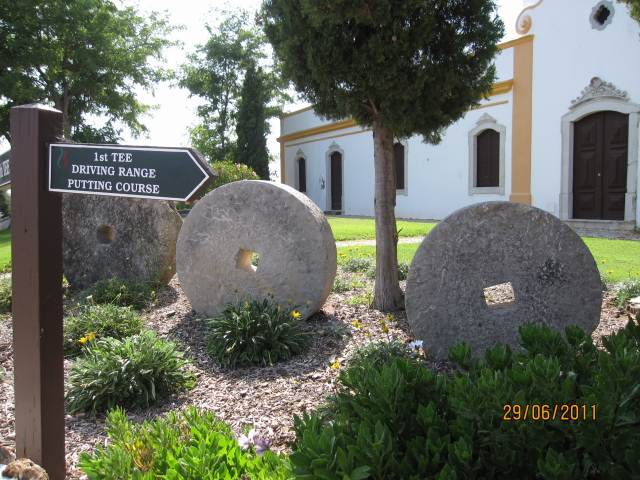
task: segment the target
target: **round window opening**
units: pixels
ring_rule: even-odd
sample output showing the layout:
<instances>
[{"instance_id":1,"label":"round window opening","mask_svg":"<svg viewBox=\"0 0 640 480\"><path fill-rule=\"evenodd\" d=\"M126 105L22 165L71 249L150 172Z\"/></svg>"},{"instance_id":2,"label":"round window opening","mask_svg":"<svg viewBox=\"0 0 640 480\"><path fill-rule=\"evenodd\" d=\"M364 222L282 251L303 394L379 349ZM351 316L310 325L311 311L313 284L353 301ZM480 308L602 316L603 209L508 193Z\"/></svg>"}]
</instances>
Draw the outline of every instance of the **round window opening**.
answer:
<instances>
[{"instance_id":1,"label":"round window opening","mask_svg":"<svg viewBox=\"0 0 640 480\"><path fill-rule=\"evenodd\" d=\"M607 0L598 3L592 10L590 21L593 29L602 30L608 26L611 23L614 12L613 4Z\"/></svg>"},{"instance_id":2,"label":"round window opening","mask_svg":"<svg viewBox=\"0 0 640 480\"><path fill-rule=\"evenodd\" d=\"M96 233L97 235L97 239L100 244L109 244L113 242L114 238L114 228L108 225L103 225L98 228Z\"/></svg>"}]
</instances>

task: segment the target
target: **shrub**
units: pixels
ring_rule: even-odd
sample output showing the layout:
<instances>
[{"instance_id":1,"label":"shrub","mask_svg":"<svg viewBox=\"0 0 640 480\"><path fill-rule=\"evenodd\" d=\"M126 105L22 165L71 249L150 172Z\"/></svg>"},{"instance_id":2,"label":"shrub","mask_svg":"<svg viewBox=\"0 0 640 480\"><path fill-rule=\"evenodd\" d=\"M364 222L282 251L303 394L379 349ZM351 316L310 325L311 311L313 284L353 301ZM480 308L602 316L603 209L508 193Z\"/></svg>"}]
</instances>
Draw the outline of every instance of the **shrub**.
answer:
<instances>
[{"instance_id":1,"label":"shrub","mask_svg":"<svg viewBox=\"0 0 640 480\"><path fill-rule=\"evenodd\" d=\"M10 313L12 308L12 285L11 278L2 278L0 281L0 313Z\"/></svg>"},{"instance_id":2,"label":"shrub","mask_svg":"<svg viewBox=\"0 0 640 480\"><path fill-rule=\"evenodd\" d=\"M336 277L332 288L332 292L338 293L342 293L351 290L351 283L348 281L340 277Z\"/></svg>"},{"instance_id":3,"label":"shrub","mask_svg":"<svg viewBox=\"0 0 640 480\"><path fill-rule=\"evenodd\" d=\"M615 299L617 307L623 309L627 307L628 301L635 297L640 296L640 279L629 279L622 282L617 285Z\"/></svg>"},{"instance_id":4,"label":"shrub","mask_svg":"<svg viewBox=\"0 0 640 480\"><path fill-rule=\"evenodd\" d=\"M351 258L346 261L342 267L344 271L355 273L364 273L368 271L372 266L372 261L366 258Z\"/></svg>"},{"instance_id":5,"label":"shrub","mask_svg":"<svg viewBox=\"0 0 640 480\"><path fill-rule=\"evenodd\" d=\"M461 368L450 376L428 370L419 363L403 358L395 358L381 366L345 369L340 376L341 389L330 401L330 416L315 414L296 417L294 423L297 439L291 459L299 478L340 479L344 478L399 479L437 478L524 478L571 479L636 478L640 473L640 359L640 326L631 322L624 330L603 340L604 350L596 350L589 336L576 327L567 328L564 336L538 324L521 327L522 353L513 353L508 347L500 345L488 350L482 359L474 360L468 347L460 344L451 350L451 359ZM561 416L577 415L578 420L562 421ZM531 410L527 419L522 418L527 404ZM571 407L563 410L562 405L578 405L571 414ZM520 404L518 421L515 407L504 406ZM511 420L502 419L509 412Z\"/></svg>"},{"instance_id":6,"label":"shrub","mask_svg":"<svg viewBox=\"0 0 640 480\"><path fill-rule=\"evenodd\" d=\"M129 306L136 309L141 309L145 308L156 301L156 293L160 285L158 282L145 282L119 279L118 277L106 280L100 280L80 295L84 298L90 297L90 302L97 304L111 304L121 306Z\"/></svg>"},{"instance_id":7,"label":"shrub","mask_svg":"<svg viewBox=\"0 0 640 480\"><path fill-rule=\"evenodd\" d=\"M374 342L358 347L352 356L349 362L349 368L380 368L397 358L413 358L415 357L406 345L396 339L391 341L380 341Z\"/></svg>"},{"instance_id":8,"label":"shrub","mask_svg":"<svg viewBox=\"0 0 640 480\"><path fill-rule=\"evenodd\" d=\"M279 361L288 359L304 350L308 343L308 336L302 329L298 320L299 312L282 308L273 299L266 299L262 301L248 300L227 306L220 316L210 319L208 341L209 354L225 367L242 367L252 365L272 365Z\"/></svg>"},{"instance_id":9,"label":"shrub","mask_svg":"<svg viewBox=\"0 0 640 480\"><path fill-rule=\"evenodd\" d=\"M94 413L106 411L116 406L127 408L146 407L171 394L194 386L194 377L187 369L189 363L184 359L174 343L160 338L153 331L146 331L141 334L123 339L107 338L97 340L85 350L85 354L74 361L69 374L69 389L67 396L69 411L73 413L82 411Z\"/></svg>"},{"instance_id":10,"label":"shrub","mask_svg":"<svg viewBox=\"0 0 640 480\"><path fill-rule=\"evenodd\" d=\"M93 454L81 453L79 465L90 480L150 479L163 478L177 480L206 479L229 479L282 480L291 478L289 461L285 458L268 451L258 456L253 449L243 450L227 425L217 419L213 414L191 407L183 412L172 412L165 417L134 425L120 409L112 410L107 418L108 447L97 446Z\"/></svg>"},{"instance_id":11,"label":"shrub","mask_svg":"<svg viewBox=\"0 0 640 480\"><path fill-rule=\"evenodd\" d=\"M88 341L89 337L98 338L111 337L120 339L140 333L143 323L141 316L129 307L122 307L114 305L107 304L103 305L93 305L81 307L77 314L66 318L64 324L64 347L66 355L77 355Z\"/></svg>"}]
</instances>

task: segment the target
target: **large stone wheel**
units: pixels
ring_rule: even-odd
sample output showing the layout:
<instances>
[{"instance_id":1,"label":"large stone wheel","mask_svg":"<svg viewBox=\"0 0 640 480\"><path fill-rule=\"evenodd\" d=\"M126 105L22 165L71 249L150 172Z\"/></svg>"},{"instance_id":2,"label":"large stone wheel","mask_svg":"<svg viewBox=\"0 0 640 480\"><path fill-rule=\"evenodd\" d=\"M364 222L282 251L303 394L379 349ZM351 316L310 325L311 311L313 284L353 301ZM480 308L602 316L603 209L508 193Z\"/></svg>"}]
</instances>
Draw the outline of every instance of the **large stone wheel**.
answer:
<instances>
[{"instance_id":1,"label":"large stone wheel","mask_svg":"<svg viewBox=\"0 0 640 480\"><path fill-rule=\"evenodd\" d=\"M169 202L95 195L65 194L63 201L64 272L71 285L77 288L85 288L100 280L115 277L132 280L169 282L175 273L176 243L182 223L181 217Z\"/></svg>"},{"instance_id":2,"label":"large stone wheel","mask_svg":"<svg viewBox=\"0 0 640 480\"><path fill-rule=\"evenodd\" d=\"M575 324L590 334L599 322L602 297L602 283L593 257L577 234L551 214L530 206L506 202L487 202L458 210L437 225L422 242L411 264L406 287L406 310L409 323L415 335L423 340L426 351L440 358L445 358L450 347L464 340L477 356L496 343L505 343L517 349L519 344L518 327L529 322L541 323L562 331L566 326Z\"/></svg>"},{"instance_id":3,"label":"large stone wheel","mask_svg":"<svg viewBox=\"0 0 640 480\"><path fill-rule=\"evenodd\" d=\"M220 186L199 200L186 218L178 239L177 252L177 269L180 282L194 309L201 314L213 316L221 312L226 305L246 298L260 300L272 296L280 305L298 308L304 319L321 308L331 290L336 272L336 246L330 227L323 212L306 196L288 186L264 181L240 181Z\"/></svg>"}]
</instances>

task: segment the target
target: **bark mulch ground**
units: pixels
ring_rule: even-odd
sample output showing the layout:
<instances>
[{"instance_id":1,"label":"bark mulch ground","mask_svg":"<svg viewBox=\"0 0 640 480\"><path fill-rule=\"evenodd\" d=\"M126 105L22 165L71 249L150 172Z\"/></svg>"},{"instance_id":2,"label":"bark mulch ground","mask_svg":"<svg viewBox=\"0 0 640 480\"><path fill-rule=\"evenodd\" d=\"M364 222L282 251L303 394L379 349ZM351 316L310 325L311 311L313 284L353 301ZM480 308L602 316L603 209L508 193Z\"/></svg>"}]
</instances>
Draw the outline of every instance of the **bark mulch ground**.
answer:
<instances>
[{"instance_id":1,"label":"bark mulch ground","mask_svg":"<svg viewBox=\"0 0 640 480\"><path fill-rule=\"evenodd\" d=\"M225 370L207 356L205 345L206 321L195 315L175 277L167 289L160 293L157 304L145 313L147 325L163 336L179 342L193 363L193 370L198 380L194 389L147 410L130 412L130 418L140 421L153 418L170 410L193 405L212 410L239 434L245 425L252 425L260 435L268 437L271 441L273 450L280 452L287 451L294 436L292 429L293 415L300 415L317 407L335 390L338 373L358 346L374 341L397 339L403 342L412 341L404 312L389 316L354 302L354 297L367 297L362 293L371 290L369 280L361 280L361 288L342 293L333 293L325 304L324 309L306 322L306 327L312 334L312 344L304 354L270 368L249 368L237 370ZM15 438L14 430L13 365L11 319L0 317L0 367L6 371L5 379L0 384L0 444L13 449ZM92 451L95 445L105 443L104 417L66 416L66 445L69 479L83 478L77 466L80 453ZM611 293L607 293L604 300L601 321L593 336L595 342L600 343L601 337L622 328L629 317L613 306ZM431 367L442 371L449 369L446 364L432 362ZM339 274L347 281L360 277L347 274ZM71 364L65 361L65 372Z\"/></svg>"}]
</instances>

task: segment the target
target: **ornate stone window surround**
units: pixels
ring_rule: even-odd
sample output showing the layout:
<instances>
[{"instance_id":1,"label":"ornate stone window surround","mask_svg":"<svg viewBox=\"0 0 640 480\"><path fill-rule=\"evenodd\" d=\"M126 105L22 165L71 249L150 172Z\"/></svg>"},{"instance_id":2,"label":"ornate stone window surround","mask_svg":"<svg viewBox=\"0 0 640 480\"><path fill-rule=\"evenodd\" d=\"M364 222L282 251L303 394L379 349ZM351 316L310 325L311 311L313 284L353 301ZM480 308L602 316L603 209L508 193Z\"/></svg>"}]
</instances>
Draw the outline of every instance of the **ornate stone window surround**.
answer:
<instances>
[{"instance_id":1,"label":"ornate stone window surround","mask_svg":"<svg viewBox=\"0 0 640 480\"><path fill-rule=\"evenodd\" d=\"M401 139L396 139L393 144L400 143L404 148L404 189L396 189L396 195L400 195L407 196L408 194L408 143L406 139L400 140ZM395 162L395 157L394 160Z\"/></svg>"},{"instance_id":2,"label":"ornate stone window surround","mask_svg":"<svg viewBox=\"0 0 640 480\"><path fill-rule=\"evenodd\" d=\"M469 185L468 187L469 195L484 194L493 194L504 195L505 191L505 152L506 128L503 124L498 124L495 118L485 113L478 120L475 127L468 133L469 145ZM476 187L477 177L477 136L487 129L491 129L495 131L499 134L499 185L496 187Z\"/></svg>"},{"instance_id":3,"label":"ornate stone window surround","mask_svg":"<svg viewBox=\"0 0 640 480\"><path fill-rule=\"evenodd\" d=\"M625 210L624 221L633 221L640 222L640 218L636 218L637 212L637 193L640 181L638 177L638 129L640 114L640 105L630 102L627 92L621 91L612 84L604 81L595 76L577 99L572 101L568 112L562 118L561 125L562 135L560 213L560 219L565 220L573 219L573 153L574 123L591 114L602 111L613 111L629 115L629 121L627 171L627 191L625 197Z\"/></svg>"},{"instance_id":4,"label":"ornate stone window surround","mask_svg":"<svg viewBox=\"0 0 640 480\"><path fill-rule=\"evenodd\" d=\"M326 206L325 210L331 210L331 194L332 190L331 181L331 154L338 151L341 155L342 166L341 170L342 190L342 212L346 212L345 197L345 158L344 151L334 140L329 147L325 155L326 169L325 181L326 185L325 189L326 193Z\"/></svg>"},{"instance_id":5,"label":"ornate stone window surround","mask_svg":"<svg viewBox=\"0 0 640 480\"><path fill-rule=\"evenodd\" d=\"M306 192L301 192L308 196L308 194L310 184L309 181L309 167L306 155L302 149L298 149L295 155L294 160L294 168L295 172L294 175L295 188L300 192L299 178L299 159L302 158L305 160L305 171L307 179L306 186Z\"/></svg>"}]
</instances>

